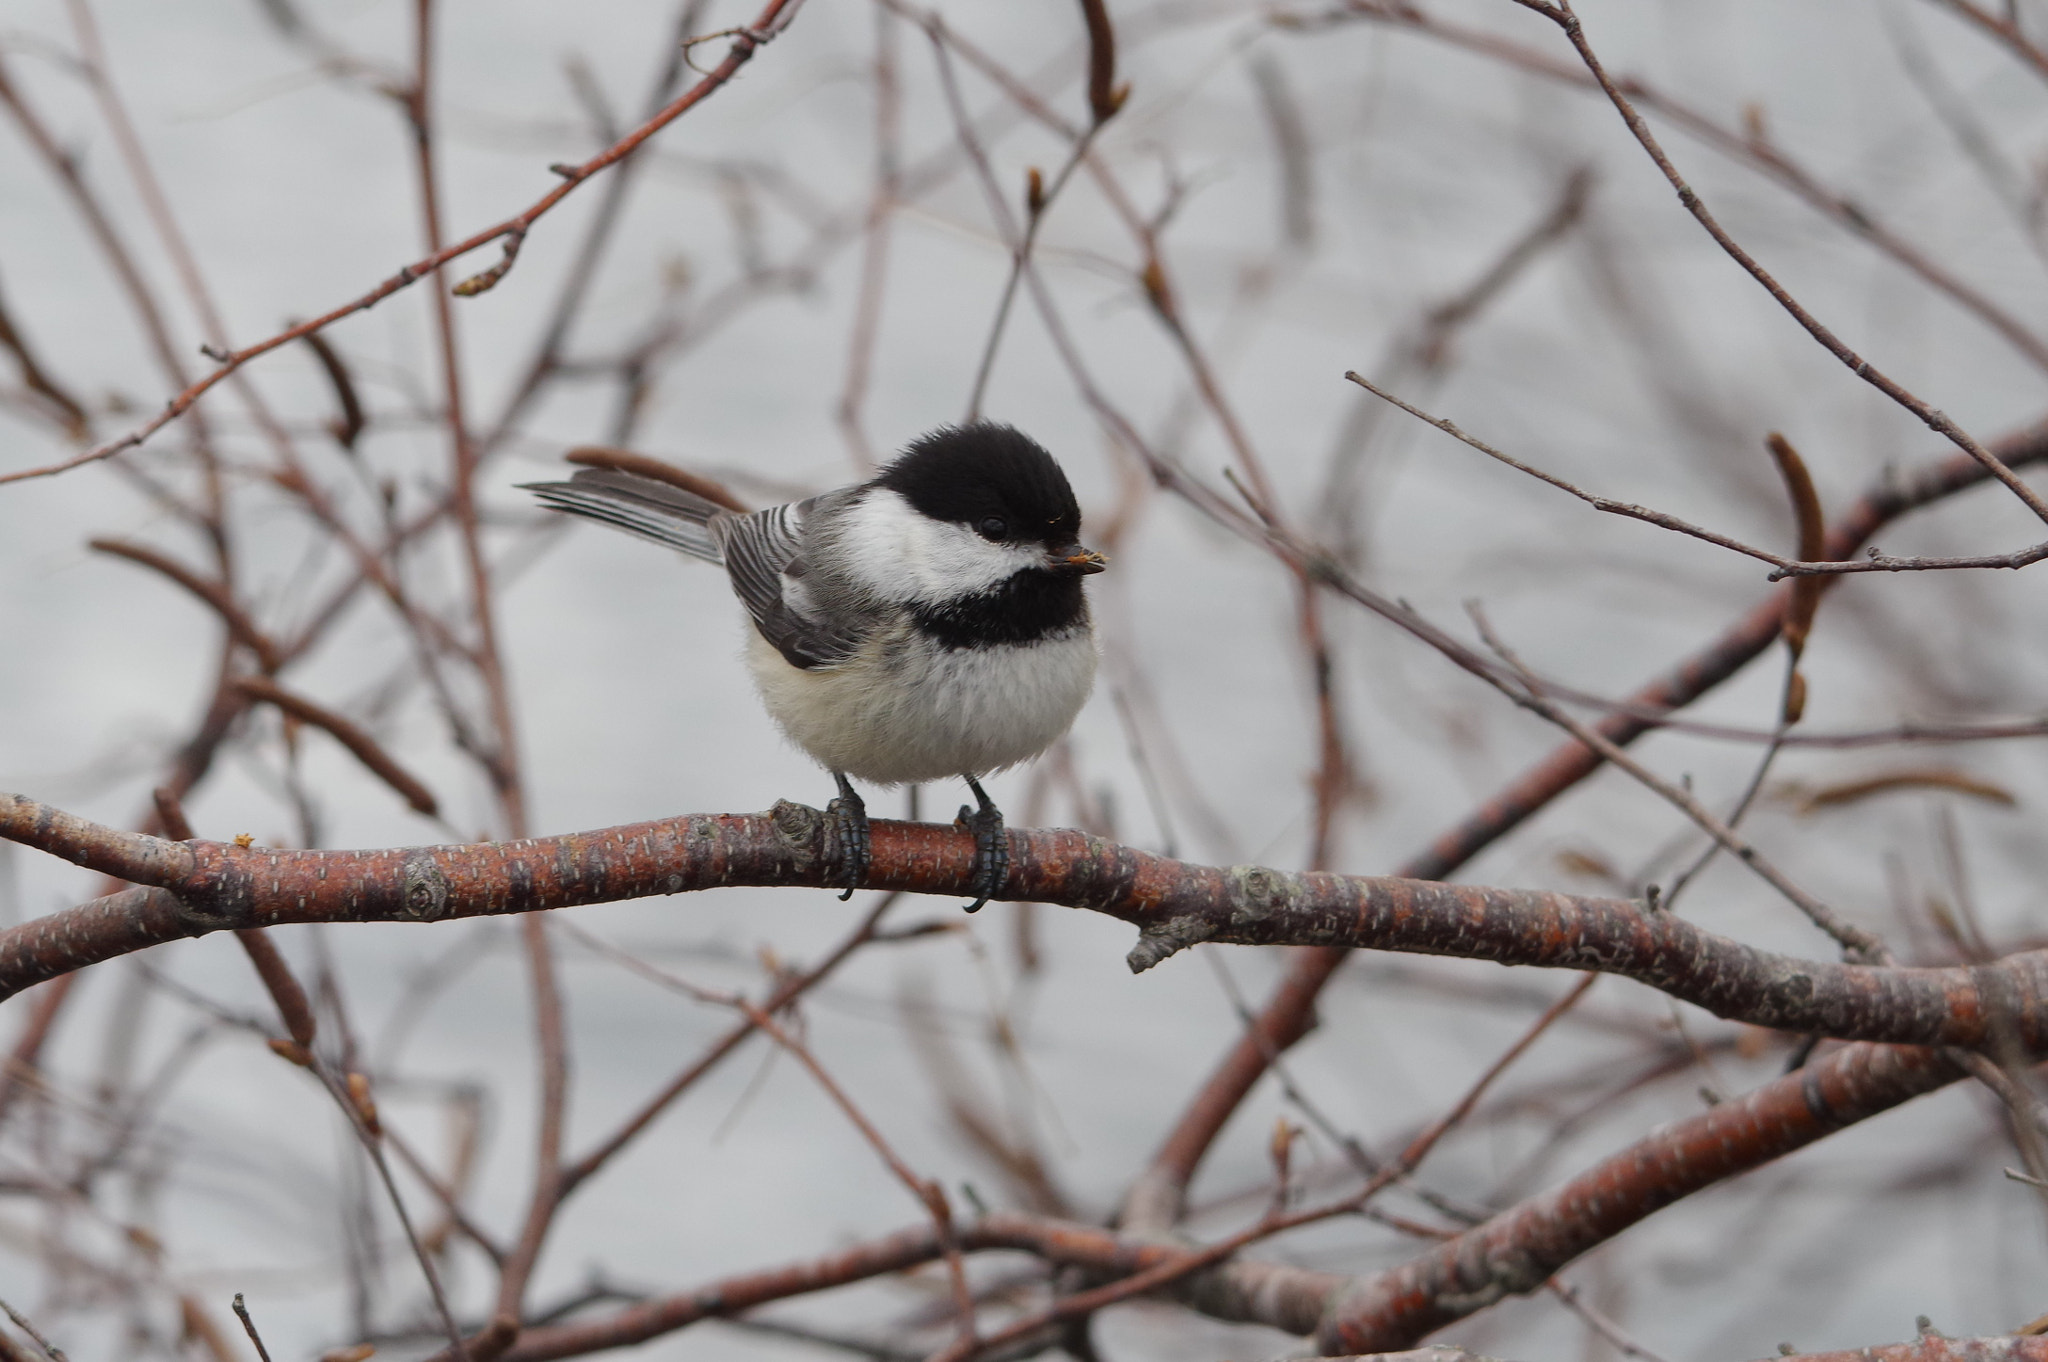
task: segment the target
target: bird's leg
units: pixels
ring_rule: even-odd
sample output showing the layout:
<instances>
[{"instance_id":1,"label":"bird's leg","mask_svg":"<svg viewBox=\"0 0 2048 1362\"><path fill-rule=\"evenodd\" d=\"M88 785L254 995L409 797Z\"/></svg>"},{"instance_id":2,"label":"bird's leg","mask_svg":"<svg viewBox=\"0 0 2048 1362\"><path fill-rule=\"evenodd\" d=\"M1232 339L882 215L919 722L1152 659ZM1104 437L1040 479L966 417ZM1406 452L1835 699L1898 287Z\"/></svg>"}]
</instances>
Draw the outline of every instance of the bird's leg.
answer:
<instances>
[{"instance_id":1,"label":"bird's leg","mask_svg":"<svg viewBox=\"0 0 2048 1362\"><path fill-rule=\"evenodd\" d=\"M847 901L866 878L871 860L871 830L864 802L843 773L834 771L839 794L827 805L826 814L830 835L829 854L837 863L844 889L840 897L841 901Z\"/></svg>"},{"instance_id":2,"label":"bird's leg","mask_svg":"<svg viewBox=\"0 0 2048 1362\"><path fill-rule=\"evenodd\" d=\"M966 780L979 804L978 810L961 806L955 825L974 834L975 852L970 889L976 896L975 901L965 907L965 912L974 913L1005 888L1009 870L1008 840L1003 816L974 777L966 776Z\"/></svg>"}]
</instances>

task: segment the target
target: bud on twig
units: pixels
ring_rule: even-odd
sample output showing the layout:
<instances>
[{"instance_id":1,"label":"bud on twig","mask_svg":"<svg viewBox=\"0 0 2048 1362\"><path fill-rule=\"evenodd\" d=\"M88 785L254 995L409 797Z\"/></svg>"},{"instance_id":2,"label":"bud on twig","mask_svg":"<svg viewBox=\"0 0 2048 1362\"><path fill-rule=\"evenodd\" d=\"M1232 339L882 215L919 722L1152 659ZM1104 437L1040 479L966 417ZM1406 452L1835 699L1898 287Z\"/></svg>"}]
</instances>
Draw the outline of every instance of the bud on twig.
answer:
<instances>
[{"instance_id":1,"label":"bud on twig","mask_svg":"<svg viewBox=\"0 0 2048 1362\"><path fill-rule=\"evenodd\" d=\"M369 1080L361 1072L350 1072L346 1079L346 1088L350 1101L362 1123L371 1135L381 1137L382 1132L376 1105L371 1095Z\"/></svg>"},{"instance_id":2,"label":"bud on twig","mask_svg":"<svg viewBox=\"0 0 2048 1362\"><path fill-rule=\"evenodd\" d=\"M1819 561L1826 552L1824 517L1811 477L1799 454L1780 433L1771 432L1765 441L1784 482L1793 507L1798 529L1798 556L1804 561ZM1817 576L1795 577L1780 632L1796 662L1805 645L1825 581Z\"/></svg>"}]
</instances>

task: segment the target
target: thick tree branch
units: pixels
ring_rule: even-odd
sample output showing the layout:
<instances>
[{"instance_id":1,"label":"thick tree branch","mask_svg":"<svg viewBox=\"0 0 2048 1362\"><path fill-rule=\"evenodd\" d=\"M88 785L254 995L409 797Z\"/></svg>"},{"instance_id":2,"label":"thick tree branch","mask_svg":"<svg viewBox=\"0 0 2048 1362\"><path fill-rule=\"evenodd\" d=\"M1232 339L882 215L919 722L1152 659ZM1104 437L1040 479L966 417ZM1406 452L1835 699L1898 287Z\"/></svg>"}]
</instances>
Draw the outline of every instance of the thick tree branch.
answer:
<instances>
[{"instance_id":1,"label":"thick tree branch","mask_svg":"<svg viewBox=\"0 0 2048 1362\"><path fill-rule=\"evenodd\" d=\"M2048 1362L2048 1339L2033 1337L2009 1337L1949 1338L1932 1332L1912 1342L1819 1353L1783 1354L1765 1362ZM1432 1345L1415 1349L1327 1358L1327 1362L1487 1362L1478 1355L1456 1345Z\"/></svg>"},{"instance_id":2,"label":"thick tree branch","mask_svg":"<svg viewBox=\"0 0 2048 1362\"><path fill-rule=\"evenodd\" d=\"M1187 864L1073 830L1011 831L1011 875L1002 897L1091 909L1133 924L1141 933L1127 960L1139 972L1196 942L1379 949L1622 974L1723 1017L1795 1033L1913 1045L1985 1046L2007 1018L2030 1053L2048 1050L2048 950L1972 968L1884 968L1801 960L1753 948L1628 900L1400 879ZM0 834L140 886L0 932L0 997L103 959L184 937L293 922L429 921L533 911L728 886L824 886L831 873L822 815L786 801L764 815L696 815L523 841L357 851L273 850L202 841L179 843L102 827L18 795L0 795ZM971 875L973 837L951 826L876 821L869 887L932 894L962 894Z\"/></svg>"},{"instance_id":3,"label":"thick tree branch","mask_svg":"<svg viewBox=\"0 0 2048 1362\"><path fill-rule=\"evenodd\" d=\"M1521 1204L1399 1267L1360 1280L1333 1302L1317 1336L1324 1353L1389 1351L1411 1346L1433 1331L1513 1295L1535 1291L1568 1262L1667 1205L1960 1078L1964 1069L1940 1052L1909 1047L1851 1045L1736 1099L1657 1132L1595 1165L1559 1187Z\"/></svg>"},{"instance_id":4,"label":"thick tree branch","mask_svg":"<svg viewBox=\"0 0 2048 1362\"><path fill-rule=\"evenodd\" d=\"M1931 1332L1912 1342L1882 1345L1773 1359L1769 1362L2048 1362L2048 1337L2012 1337L1950 1338Z\"/></svg>"}]
</instances>

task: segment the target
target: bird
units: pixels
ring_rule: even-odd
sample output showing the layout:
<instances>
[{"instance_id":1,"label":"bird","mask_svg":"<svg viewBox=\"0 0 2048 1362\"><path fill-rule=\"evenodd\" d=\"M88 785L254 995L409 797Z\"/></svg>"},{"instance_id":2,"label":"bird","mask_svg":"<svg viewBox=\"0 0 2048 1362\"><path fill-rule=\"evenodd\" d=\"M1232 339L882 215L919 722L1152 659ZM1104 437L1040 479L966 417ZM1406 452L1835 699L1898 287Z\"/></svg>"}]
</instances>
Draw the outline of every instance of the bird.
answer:
<instances>
[{"instance_id":1,"label":"bird","mask_svg":"<svg viewBox=\"0 0 2048 1362\"><path fill-rule=\"evenodd\" d=\"M548 509L589 518L721 566L753 622L744 656L766 711L785 736L833 775L838 794L827 806L828 850L844 900L866 879L873 849L865 804L851 780L884 787L964 778L977 806L961 805L956 824L975 836L971 913L1002 893L1010 870L1005 821L980 779L1038 756L1067 733L1090 693L1099 657L1083 579L1107 567L1105 555L1081 546L1081 509L1063 469L1047 450L1011 425L976 420L923 433L868 481L747 514L675 485L618 468L584 468L567 481L524 484Z\"/></svg>"}]
</instances>

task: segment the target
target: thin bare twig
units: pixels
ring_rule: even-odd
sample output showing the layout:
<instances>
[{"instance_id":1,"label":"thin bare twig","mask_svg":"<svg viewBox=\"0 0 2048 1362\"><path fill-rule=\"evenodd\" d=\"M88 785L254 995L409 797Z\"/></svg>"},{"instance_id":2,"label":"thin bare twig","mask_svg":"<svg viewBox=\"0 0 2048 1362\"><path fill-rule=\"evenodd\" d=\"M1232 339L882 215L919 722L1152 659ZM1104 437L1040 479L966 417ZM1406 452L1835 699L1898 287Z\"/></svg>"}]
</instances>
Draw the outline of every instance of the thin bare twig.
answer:
<instances>
[{"instance_id":1,"label":"thin bare twig","mask_svg":"<svg viewBox=\"0 0 2048 1362\"><path fill-rule=\"evenodd\" d=\"M1698 539L1768 563L1782 569L1791 567L1796 561L1703 528L1663 512L1587 492L1564 479L1526 463L1465 432L1453 422L1432 415L1390 393L1354 371L1347 371L1343 377L1392 405L1494 459L1586 502L1597 510L1637 520Z\"/></svg>"},{"instance_id":2,"label":"thin bare twig","mask_svg":"<svg viewBox=\"0 0 2048 1362\"><path fill-rule=\"evenodd\" d=\"M266 674L273 675L284 666L284 657L278 646L235 600L228 587L219 582L204 578L191 569L152 549L125 541L96 538L87 542L91 549L148 567L176 584L214 610L235 640L250 649Z\"/></svg>"},{"instance_id":3,"label":"thin bare twig","mask_svg":"<svg viewBox=\"0 0 2048 1362\"><path fill-rule=\"evenodd\" d=\"M239 1292L233 1297L233 1309L243 1325L248 1337L257 1351L260 1362L270 1362L269 1353L245 1304L243 1294Z\"/></svg>"},{"instance_id":4,"label":"thin bare twig","mask_svg":"<svg viewBox=\"0 0 2048 1362\"><path fill-rule=\"evenodd\" d=\"M942 1185L935 1180L922 1178L912 1171L808 1048L765 1011L742 997L733 997L727 1003L743 1014L754 1026L799 1061L889 1169L929 1213L944 1250L958 1315L961 1346L971 1349L978 1343L973 1296L965 1275L964 1261L955 1239L953 1210Z\"/></svg>"},{"instance_id":5,"label":"thin bare twig","mask_svg":"<svg viewBox=\"0 0 2048 1362\"><path fill-rule=\"evenodd\" d=\"M51 1362L67 1362L65 1353L53 1344L26 1318L10 1304L0 1299L0 1311L4 1311L14 1324L28 1334L34 1342Z\"/></svg>"},{"instance_id":6,"label":"thin bare twig","mask_svg":"<svg viewBox=\"0 0 2048 1362\"><path fill-rule=\"evenodd\" d=\"M1568 0L1514 0L1518 4L1557 23L1614 106L1632 134L1676 192L1682 204L1730 258L1755 279L1802 328L1852 372L1969 455L2009 489L2041 520L2048 523L2048 503L1991 451L1944 414L1877 369L1807 310L1722 227L1696 191L1685 181L1629 98L1605 71Z\"/></svg>"},{"instance_id":7,"label":"thin bare twig","mask_svg":"<svg viewBox=\"0 0 2048 1362\"><path fill-rule=\"evenodd\" d=\"M1718 153L1761 173L1847 232L1863 240L1986 325L2036 367L2048 371L2048 342L1985 292L1968 284L1931 255L1890 228L1865 204L1823 183L1770 138L1759 107L1741 130L1720 124L1694 107L1636 77L1620 77L1613 84L1637 106L1658 115ZM1604 94L1601 83L1582 69L1481 29L1451 23L1404 0L1349 0L1343 6L1313 18L1284 13L1275 20L1287 27L1310 27L1319 21L1342 22L1364 19L1393 24L1583 90Z\"/></svg>"},{"instance_id":8,"label":"thin bare twig","mask_svg":"<svg viewBox=\"0 0 2048 1362\"><path fill-rule=\"evenodd\" d=\"M1523 667L1517 655L1494 635L1483 614L1474 606L1473 617L1488 645L1512 668L1523 684L1521 702L1570 732L1579 741L1683 812L1720 845L1767 882L1815 924L1859 958L1876 963L1888 962L1891 955L1880 939L1865 930L1842 920L1832 909L1800 887L1690 793L1652 773L1612 741L1563 711L1542 692L1538 679Z\"/></svg>"},{"instance_id":9,"label":"thin bare twig","mask_svg":"<svg viewBox=\"0 0 2048 1362\"><path fill-rule=\"evenodd\" d=\"M716 1041L632 1115L615 1132L563 1170L564 1196L602 1167L686 1091L757 1029L748 1017ZM874 938L885 915L900 901L900 893L883 894L852 933L808 971L786 975L758 1006L770 1016L779 1013L833 973L847 959Z\"/></svg>"},{"instance_id":10,"label":"thin bare twig","mask_svg":"<svg viewBox=\"0 0 2048 1362\"><path fill-rule=\"evenodd\" d=\"M56 463L0 474L0 485L58 474L140 446L166 426L185 414L204 394L260 356L373 306L468 253L497 241L522 235L584 182L627 157L644 142L728 82L747 61L790 22L803 0L771 0L750 26L735 30L732 47L725 59L676 100L607 149L581 163L557 170L561 183L517 215L483 229L407 265L369 291L322 314L242 348L223 351L215 369L171 398L158 415L116 439Z\"/></svg>"},{"instance_id":11,"label":"thin bare twig","mask_svg":"<svg viewBox=\"0 0 2048 1362\"><path fill-rule=\"evenodd\" d=\"M328 732L369 770L405 800L414 811L431 818L439 818L438 802L431 792L386 752L378 742L352 721L264 678L246 677L235 680L235 688L251 698L271 705L298 720Z\"/></svg>"}]
</instances>

